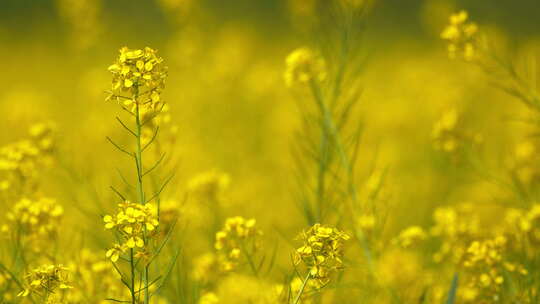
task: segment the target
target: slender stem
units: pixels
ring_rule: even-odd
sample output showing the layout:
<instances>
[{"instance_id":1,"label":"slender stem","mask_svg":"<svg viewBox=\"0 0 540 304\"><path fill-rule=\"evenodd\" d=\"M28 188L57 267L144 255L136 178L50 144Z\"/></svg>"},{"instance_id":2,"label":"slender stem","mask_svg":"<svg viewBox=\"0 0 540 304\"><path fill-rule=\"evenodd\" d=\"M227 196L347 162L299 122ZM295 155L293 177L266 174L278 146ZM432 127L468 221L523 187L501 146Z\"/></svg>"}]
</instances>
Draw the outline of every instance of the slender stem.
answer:
<instances>
[{"instance_id":1,"label":"slender stem","mask_svg":"<svg viewBox=\"0 0 540 304\"><path fill-rule=\"evenodd\" d=\"M354 183L354 174L352 165L343 145L339 132L336 127L333 119L332 114L326 105L320 88L316 82L312 80L310 83L312 93L315 99L323 117L323 122L337 150L343 168L346 172L347 176L347 181L348 191L352 201L352 203L349 207L354 218L356 218L356 209L358 205L358 195L356 187ZM369 269L374 273L373 257L371 251L363 233L360 229L356 229L356 234L361 246L368 261Z\"/></svg>"},{"instance_id":2,"label":"slender stem","mask_svg":"<svg viewBox=\"0 0 540 304\"><path fill-rule=\"evenodd\" d=\"M142 131L142 126L140 114L140 107L138 99L139 97L139 92L138 87L136 87L135 94L135 107L136 111L135 115L136 127L135 134L136 140L136 144L137 182L137 186L139 197L139 203L144 205L145 201L145 196L143 186L143 170L142 151L143 151L141 139ZM148 288L149 276L149 265L144 266L144 303L148 304L150 297ZM147 242L146 233L145 230L144 241Z\"/></svg>"},{"instance_id":3,"label":"slender stem","mask_svg":"<svg viewBox=\"0 0 540 304\"><path fill-rule=\"evenodd\" d=\"M130 249L130 259L131 277L131 281L130 290L131 294L132 304L134 304L136 303L135 290L134 283L135 285L135 271L134 260L133 249Z\"/></svg>"},{"instance_id":4,"label":"slender stem","mask_svg":"<svg viewBox=\"0 0 540 304\"><path fill-rule=\"evenodd\" d=\"M327 164L328 160L328 132L324 125L321 130L319 153L320 153L318 165L319 165L318 171L317 188L317 222L322 222L322 217L323 213L322 211L322 207L325 202L326 198L326 177L328 172L328 168Z\"/></svg>"},{"instance_id":5,"label":"slender stem","mask_svg":"<svg viewBox=\"0 0 540 304\"><path fill-rule=\"evenodd\" d=\"M311 276L310 272L309 271L305 279L304 280L302 285L293 303L294 304L295 304L299 303L300 299Z\"/></svg>"},{"instance_id":6,"label":"slender stem","mask_svg":"<svg viewBox=\"0 0 540 304\"><path fill-rule=\"evenodd\" d=\"M142 130L142 126L140 116L140 110L138 102L136 102L136 133L135 131L136 137L136 151L137 173L137 179L138 181L137 186L139 197L139 203L144 204L145 200L144 196L143 183L142 148L141 138ZM138 97L138 92L134 98L137 99Z\"/></svg>"}]
</instances>

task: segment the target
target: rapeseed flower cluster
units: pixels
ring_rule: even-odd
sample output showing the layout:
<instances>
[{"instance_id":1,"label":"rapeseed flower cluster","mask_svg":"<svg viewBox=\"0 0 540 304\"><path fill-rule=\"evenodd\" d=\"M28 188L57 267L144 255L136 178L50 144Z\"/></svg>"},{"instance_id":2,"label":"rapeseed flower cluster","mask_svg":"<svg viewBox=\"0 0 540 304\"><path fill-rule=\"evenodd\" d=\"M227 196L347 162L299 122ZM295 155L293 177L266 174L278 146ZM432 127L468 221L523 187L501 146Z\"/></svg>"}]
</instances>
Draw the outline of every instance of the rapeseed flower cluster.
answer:
<instances>
[{"instance_id":1,"label":"rapeseed flower cluster","mask_svg":"<svg viewBox=\"0 0 540 304\"><path fill-rule=\"evenodd\" d=\"M18 181L27 182L36 178L41 169L50 163L50 157L53 151L55 140L55 125L50 122L44 123L36 123L29 128L29 133L28 138L0 147L0 173L5 172L0 178L4 177L5 187L9 187Z\"/></svg>"},{"instance_id":2,"label":"rapeseed flower cluster","mask_svg":"<svg viewBox=\"0 0 540 304\"><path fill-rule=\"evenodd\" d=\"M302 47L291 52L286 59L286 70L284 76L287 86L292 87L298 85L309 85L310 81L319 82L325 80L327 72L326 69L326 65L324 59L318 55L311 49L306 47Z\"/></svg>"},{"instance_id":3,"label":"rapeseed flower cluster","mask_svg":"<svg viewBox=\"0 0 540 304\"><path fill-rule=\"evenodd\" d=\"M510 160L512 173L515 175L516 179L526 186L531 186L537 184L540 180L540 171L538 168L540 161L538 145L537 141L533 139L529 139L518 143L515 147L512 159Z\"/></svg>"},{"instance_id":4,"label":"rapeseed flower cluster","mask_svg":"<svg viewBox=\"0 0 540 304\"><path fill-rule=\"evenodd\" d=\"M25 277L25 279L27 286L24 290L19 293L19 296L25 297L31 294L36 294L45 300L45 303L57 303L55 302L48 302L50 297L64 290L73 288L69 277L70 273L69 269L60 264L56 265L48 264L50 265L43 265L30 271Z\"/></svg>"},{"instance_id":5,"label":"rapeseed flower cluster","mask_svg":"<svg viewBox=\"0 0 540 304\"><path fill-rule=\"evenodd\" d=\"M50 245L50 241L55 239L61 230L61 220L64 213L64 208L53 199L47 198L43 198L35 200L26 198L21 198L6 215L11 224L13 232L19 233L23 241L30 242L35 250L38 251L43 247L45 248Z\"/></svg>"},{"instance_id":6,"label":"rapeseed flower cluster","mask_svg":"<svg viewBox=\"0 0 540 304\"><path fill-rule=\"evenodd\" d=\"M137 104L141 109L152 110L159 110L163 103L161 100L161 93L164 87L165 78L167 77L167 69L163 64L163 59L157 55L156 51L148 47L141 49L130 49L124 47L119 50L120 54L116 62L107 69L113 74L112 89L108 98L120 102L123 106L133 108Z\"/></svg>"},{"instance_id":7,"label":"rapeseed flower cluster","mask_svg":"<svg viewBox=\"0 0 540 304\"><path fill-rule=\"evenodd\" d=\"M465 285L468 289L468 296L472 302L485 301L491 302L492 301L497 302L501 297L500 293L505 280L505 276L508 277L513 273L525 276L529 273L521 266L508 262L505 257L507 244L508 240L503 236L499 236L494 238L480 241L473 241L468 248L464 257L463 265L469 276Z\"/></svg>"},{"instance_id":8,"label":"rapeseed flower cluster","mask_svg":"<svg viewBox=\"0 0 540 304\"><path fill-rule=\"evenodd\" d=\"M441 34L441 38L442 38L448 41L448 50L450 58L462 58L468 61L473 60L476 55L477 47L477 36L478 28L476 24L472 22L468 22L468 13L465 11L461 11L449 17L450 23Z\"/></svg>"},{"instance_id":9,"label":"rapeseed flower cluster","mask_svg":"<svg viewBox=\"0 0 540 304\"><path fill-rule=\"evenodd\" d=\"M299 237L303 242L302 246L296 249L294 260L295 265L303 264L307 269L310 277L317 283L319 288L329 283L332 274L337 271L343 269L343 256L344 242L350 239L349 235L337 229L319 224L316 224L303 232Z\"/></svg>"},{"instance_id":10,"label":"rapeseed flower cluster","mask_svg":"<svg viewBox=\"0 0 540 304\"><path fill-rule=\"evenodd\" d=\"M262 231L256 227L256 219L246 219L240 216L237 216L226 219L223 229L217 232L215 238L215 248L221 257L220 266L222 271L231 271L235 269L244 257L254 270L255 265L253 265L253 254L260 248L259 238L262 234Z\"/></svg>"},{"instance_id":11,"label":"rapeseed flower cluster","mask_svg":"<svg viewBox=\"0 0 540 304\"><path fill-rule=\"evenodd\" d=\"M149 203L142 205L143 204L132 203L127 201L118 204L118 213L115 215L107 215L103 217L106 229L114 229L121 237L121 242L106 252L106 256L113 262L116 262L122 254L129 249L139 249L138 254L141 256L145 255L145 248L148 244L148 240L156 230L159 224L155 208Z\"/></svg>"},{"instance_id":12,"label":"rapeseed flower cluster","mask_svg":"<svg viewBox=\"0 0 540 304\"><path fill-rule=\"evenodd\" d=\"M447 258L454 263L458 263L462 258L466 251L468 244L473 240L479 237L481 233L479 220L470 209L469 204L462 204L456 208L452 207L441 207L436 209L433 214L434 224L430 231L432 236L441 240L441 244L438 250L433 255L434 262L441 262Z\"/></svg>"},{"instance_id":13,"label":"rapeseed flower cluster","mask_svg":"<svg viewBox=\"0 0 540 304\"><path fill-rule=\"evenodd\" d=\"M400 232L400 234L393 241L403 248L408 248L414 246L423 241L427 239L427 234L422 227L418 226L411 226Z\"/></svg>"}]
</instances>

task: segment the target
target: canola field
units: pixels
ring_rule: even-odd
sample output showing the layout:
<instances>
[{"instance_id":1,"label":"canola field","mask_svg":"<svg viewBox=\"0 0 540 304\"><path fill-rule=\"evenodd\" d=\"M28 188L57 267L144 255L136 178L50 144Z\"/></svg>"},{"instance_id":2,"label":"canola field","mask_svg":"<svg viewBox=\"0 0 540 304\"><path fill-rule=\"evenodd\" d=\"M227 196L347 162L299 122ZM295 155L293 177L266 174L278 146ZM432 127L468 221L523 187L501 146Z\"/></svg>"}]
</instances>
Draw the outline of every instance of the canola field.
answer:
<instances>
[{"instance_id":1,"label":"canola field","mask_svg":"<svg viewBox=\"0 0 540 304\"><path fill-rule=\"evenodd\" d=\"M540 79L540 4L535 0L509 2L442 0L269 0L263 1L169 0L1 0L0 5L0 48L2 89L0 103L0 303L257 304L432 304L540 303Z\"/></svg>"}]
</instances>

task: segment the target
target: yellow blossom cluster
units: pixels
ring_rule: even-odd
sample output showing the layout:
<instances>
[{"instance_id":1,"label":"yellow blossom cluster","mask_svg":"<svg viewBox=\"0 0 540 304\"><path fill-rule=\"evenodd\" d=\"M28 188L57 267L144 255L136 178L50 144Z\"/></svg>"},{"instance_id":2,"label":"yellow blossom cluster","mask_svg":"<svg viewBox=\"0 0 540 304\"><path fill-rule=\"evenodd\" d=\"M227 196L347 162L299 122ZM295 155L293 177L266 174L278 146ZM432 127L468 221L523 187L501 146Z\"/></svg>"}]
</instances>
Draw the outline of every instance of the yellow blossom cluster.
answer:
<instances>
[{"instance_id":1,"label":"yellow blossom cluster","mask_svg":"<svg viewBox=\"0 0 540 304\"><path fill-rule=\"evenodd\" d=\"M262 231L256 227L256 219L246 219L240 216L227 218L223 229L216 233L215 248L221 255L222 260L220 261L222 271L232 271L238 264L242 256L245 256L248 260L252 258L251 255L259 248L258 240L258 236L262 235Z\"/></svg>"},{"instance_id":2,"label":"yellow blossom cluster","mask_svg":"<svg viewBox=\"0 0 540 304\"><path fill-rule=\"evenodd\" d=\"M97 0L56 0L60 16L69 24L70 30L70 34L73 46L79 50L88 48L94 45L102 29L100 22L101 6L101 1Z\"/></svg>"},{"instance_id":3,"label":"yellow blossom cluster","mask_svg":"<svg viewBox=\"0 0 540 304\"><path fill-rule=\"evenodd\" d=\"M520 241L526 241L527 245L526 248L530 251L540 249L540 204L534 204L528 210L524 210L513 208L507 210L505 218L505 231L508 236L513 236Z\"/></svg>"},{"instance_id":4,"label":"yellow blossom cluster","mask_svg":"<svg viewBox=\"0 0 540 304\"><path fill-rule=\"evenodd\" d=\"M50 154L54 147L54 135L55 127L53 123L48 122L44 123L38 123L31 126L29 130L29 134L28 138L0 147L0 172L7 172L5 183L7 188L11 183L11 179L20 178L25 179L35 177L38 172L39 167L48 163Z\"/></svg>"},{"instance_id":5,"label":"yellow blossom cluster","mask_svg":"<svg viewBox=\"0 0 540 304\"><path fill-rule=\"evenodd\" d=\"M432 136L433 144L435 149L455 156L467 145L475 143L480 143L482 140L481 136L464 131L458 111L453 107L452 109L445 111L439 120L434 124L431 135Z\"/></svg>"},{"instance_id":6,"label":"yellow blossom cluster","mask_svg":"<svg viewBox=\"0 0 540 304\"><path fill-rule=\"evenodd\" d=\"M422 227L418 226L411 226L400 232L400 233L394 240L395 243L404 248L408 248L413 246L426 239L427 238L427 234Z\"/></svg>"},{"instance_id":7,"label":"yellow blossom cluster","mask_svg":"<svg viewBox=\"0 0 540 304\"><path fill-rule=\"evenodd\" d=\"M503 236L497 236L497 237L480 241L473 241L467 249L464 258L463 265L469 276L466 279L466 285L469 289L468 296L469 300L475 303L479 301L497 301L500 297L499 293L504 282L504 278L503 273L517 273L521 275L527 275L529 272L520 265L510 263L506 260L504 255L507 244L507 239Z\"/></svg>"},{"instance_id":8,"label":"yellow blossom cluster","mask_svg":"<svg viewBox=\"0 0 540 304\"><path fill-rule=\"evenodd\" d=\"M25 276L25 280L28 286L24 290L19 293L19 296L27 297L30 294L36 294L46 299L50 296L62 290L71 289L72 287L70 284L69 276L70 270L62 265L50 265L44 265L34 269Z\"/></svg>"},{"instance_id":9,"label":"yellow blossom cluster","mask_svg":"<svg viewBox=\"0 0 540 304\"><path fill-rule=\"evenodd\" d=\"M137 105L141 108L146 109L159 110L162 104L161 97L161 92L164 87L164 82L167 76L167 69L163 64L163 59L157 55L156 51L148 47L141 49L130 49L124 47L119 50L120 53L116 63L112 64L108 69L113 74L112 87L109 98L118 101L124 106L133 108Z\"/></svg>"},{"instance_id":10,"label":"yellow blossom cluster","mask_svg":"<svg viewBox=\"0 0 540 304\"><path fill-rule=\"evenodd\" d=\"M22 232L23 237L32 241L45 241L55 237L60 229L60 222L65 209L53 199L47 198L43 198L35 200L24 198L17 202L7 214L7 218L13 225L15 230ZM39 249L36 243L34 248Z\"/></svg>"},{"instance_id":11,"label":"yellow blossom cluster","mask_svg":"<svg viewBox=\"0 0 540 304\"><path fill-rule=\"evenodd\" d=\"M540 163L539 149L538 142L534 140L524 140L516 145L511 162L511 167L512 173L519 182L526 186L534 185L540 181L540 171L538 167Z\"/></svg>"},{"instance_id":12,"label":"yellow blossom cluster","mask_svg":"<svg viewBox=\"0 0 540 304\"><path fill-rule=\"evenodd\" d=\"M302 263L308 268L310 278L314 279L321 286L325 285L330 281L330 277L332 273L343 268L343 260L342 262L344 242L350 238L347 234L335 228L324 226L320 224L316 224L300 234L300 238L303 242L302 246L297 248L294 260L295 265Z\"/></svg>"},{"instance_id":13,"label":"yellow blossom cluster","mask_svg":"<svg viewBox=\"0 0 540 304\"><path fill-rule=\"evenodd\" d=\"M441 262L448 257L454 263L458 263L462 258L470 242L478 237L480 233L480 224L479 219L475 217L468 204L463 204L456 207L441 207L436 209L433 214L434 224L430 231L432 236L439 238L442 242L438 251L433 256L434 262Z\"/></svg>"},{"instance_id":14,"label":"yellow blossom cluster","mask_svg":"<svg viewBox=\"0 0 540 304\"><path fill-rule=\"evenodd\" d=\"M465 11L461 11L450 16L450 24L445 28L441 34L441 38L442 38L448 41L448 50L450 58L460 57L468 61L474 59L477 50L477 36L478 28L476 24L472 22L468 22L468 13Z\"/></svg>"},{"instance_id":15,"label":"yellow blossom cluster","mask_svg":"<svg viewBox=\"0 0 540 304\"><path fill-rule=\"evenodd\" d=\"M291 52L286 59L286 68L284 78L287 86L292 87L296 85L305 85L313 81L319 82L325 80L326 76L326 65L324 59L318 55L312 50L306 47L302 47Z\"/></svg>"},{"instance_id":16,"label":"yellow blossom cluster","mask_svg":"<svg viewBox=\"0 0 540 304\"><path fill-rule=\"evenodd\" d=\"M134 249L138 248L143 250L146 245L146 240L151 234L155 232L156 228L159 224L155 207L149 203L143 204L132 203L127 200L122 203L118 204L118 213L115 215L106 215L103 219L106 229L115 229L122 237L122 243L116 244L106 252L106 256L115 262L119 259L120 255L128 249ZM142 256L145 252L139 252Z\"/></svg>"}]
</instances>

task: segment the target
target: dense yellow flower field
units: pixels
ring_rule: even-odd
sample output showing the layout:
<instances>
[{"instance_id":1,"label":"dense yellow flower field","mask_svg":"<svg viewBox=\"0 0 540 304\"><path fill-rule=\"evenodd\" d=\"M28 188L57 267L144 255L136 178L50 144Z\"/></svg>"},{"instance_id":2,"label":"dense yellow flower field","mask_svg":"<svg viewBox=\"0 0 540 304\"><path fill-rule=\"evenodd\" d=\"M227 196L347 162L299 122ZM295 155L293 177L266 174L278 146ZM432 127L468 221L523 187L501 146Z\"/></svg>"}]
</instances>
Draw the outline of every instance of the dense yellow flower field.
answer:
<instances>
[{"instance_id":1,"label":"dense yellow flower field","mask_svg":"<svg viewBox=\"0 0 540 304\"><path fill-rule=\"evenodd\" d=\"M540 50L538 22L522 18L540 15L540 4L524 0L513 15L497 23L497 13L508 12L503 5L462 3L452 0L412 1L407 5L384 0L333 0L225 1L195 0L115 1L95 0L7 1L0 5L0 33L3 88L0 92L0 207L0 303L184 303L188 304L467 303L540 303L540 93L537 72Z\"/></svg>"}]
</instances>

